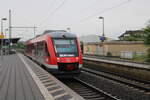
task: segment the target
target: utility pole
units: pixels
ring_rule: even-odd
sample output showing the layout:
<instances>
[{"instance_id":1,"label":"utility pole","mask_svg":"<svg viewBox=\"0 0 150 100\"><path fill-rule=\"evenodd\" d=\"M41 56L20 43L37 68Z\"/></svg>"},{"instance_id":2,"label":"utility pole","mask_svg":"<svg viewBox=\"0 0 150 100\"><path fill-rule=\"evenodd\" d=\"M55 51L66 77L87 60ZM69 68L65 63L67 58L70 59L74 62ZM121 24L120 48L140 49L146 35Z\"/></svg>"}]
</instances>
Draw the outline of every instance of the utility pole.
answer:
<instances>
[{"instance_id":1,"label":"utility pole","mask_svg":"<svg viewBox=\"0 0 150 100\"><path fill-rule=\"evenodd\" d=\"M7 48L6 50L7 46L7 42L6 44L7 36L7 34L8 28L6 28L4 34L5 32L4 38L5 36L5 44L4 42L5 47L5 56L7 54L8 50Z\"/></svg>"},{"instance_id":2,"label":"utility pole","mask_svg":"<svg viewBox=\"0 0 150 100\"><path fill-rule=\"evenodd\" d=\"M38 28L34 26L34 38L36 35L36 28Z\"/></svg>"},{"instance_id":3,"label":"utility pole","mask_svg":"<svg viewBox=\"0 0 150 100\"><path fill-rule=\"evenodd\" d=\"M11 39L12 41L12 28L30 28L34 29L34 38L36 34L36 28L38 27L33 26L35 27L13 27L11 23L11 18L12 14L11 16L11 10L9 10L9 52L10 54L11 48L10 44L12 43Z\"/></svg>"}]
</instances>

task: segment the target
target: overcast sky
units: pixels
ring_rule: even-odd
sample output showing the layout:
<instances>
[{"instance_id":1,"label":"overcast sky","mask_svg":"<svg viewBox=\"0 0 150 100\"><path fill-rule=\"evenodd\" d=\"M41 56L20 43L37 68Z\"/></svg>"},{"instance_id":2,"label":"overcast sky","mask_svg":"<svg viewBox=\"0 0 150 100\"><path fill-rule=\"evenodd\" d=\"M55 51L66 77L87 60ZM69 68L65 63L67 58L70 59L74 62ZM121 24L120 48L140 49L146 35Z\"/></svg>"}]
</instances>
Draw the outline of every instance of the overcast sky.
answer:
<instances>
[{"instance_id":1,"label":"overcast sky","mask_svg":"<svg viewBox=\"0 0 150 100\"><path fill-rule=\"evenodd\" d=\"M90 34L102 35L102 20L98 19L99 16L103 16L105 19L105 32L106 36L113 38L117 38L120 35L127 30L137 30L142 28L146 26L146 24L150 18L150 0L0 0L0 18L7 17L8 19L8 10L11 9L12 11L12 22L13 26L34 26L34 25L38 27L36 33L37 34L41 34L44 30L49 29L65 29L69 27L71 28L71 31L79 36L84 36ZM22 37L24 41L25 40L33 37L33 29L13 29L13 37L17 36ZM9 22L5 22L3 27L7 28Z\"/></svg>"}]
</instances>

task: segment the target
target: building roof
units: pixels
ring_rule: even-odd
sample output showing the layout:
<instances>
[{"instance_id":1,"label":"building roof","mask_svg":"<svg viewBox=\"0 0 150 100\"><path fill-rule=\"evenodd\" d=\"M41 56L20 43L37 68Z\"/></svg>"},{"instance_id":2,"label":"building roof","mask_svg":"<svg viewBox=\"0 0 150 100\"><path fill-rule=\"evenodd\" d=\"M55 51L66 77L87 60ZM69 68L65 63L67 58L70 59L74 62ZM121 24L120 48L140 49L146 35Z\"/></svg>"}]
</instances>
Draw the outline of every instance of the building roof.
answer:
<instances>
[{"instance_id":1,"label":"building roof","mask_svg":"<svg viewBox=\"0 0 150 100\"><path fill-rule=\"evenodd\" d=\"M21 38L11 38L11 42L14 44L18 42L20 39ZM8 41L9 43L9 39L3 39L3 43L5 43L5 41ZM1 43L1 38L0 40L0 45Z\"/></svg>"},{"instance_id":2,"label":"building roof","mask_svg":"<svg viewBox=\"0 0 150 100\"><path fill-rule=\"evenodd\" d=\"M119 38L122 37L124 37L125 34L141 34L145 33L141 30L127 30L126 32L119 36Z\"/></svg>"}]
</instances>

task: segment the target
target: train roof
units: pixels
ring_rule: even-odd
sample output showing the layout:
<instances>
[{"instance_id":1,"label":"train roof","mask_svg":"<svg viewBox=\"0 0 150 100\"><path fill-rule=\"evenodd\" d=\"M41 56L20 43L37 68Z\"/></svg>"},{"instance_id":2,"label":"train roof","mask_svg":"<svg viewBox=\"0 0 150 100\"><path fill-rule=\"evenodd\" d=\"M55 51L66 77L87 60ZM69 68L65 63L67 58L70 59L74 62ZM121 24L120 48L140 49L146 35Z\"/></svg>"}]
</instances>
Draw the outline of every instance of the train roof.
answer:
<instances>
[{"instance_id":1,"label":"train roof","mask_svg":"<svg viewBox=\"0 0 150 100\"><path fill-rule=\"evenodd\" d=\"M27 41L25 42L28 43L38 41L45 40L46 39L45 36L48 35L52 38L74 38L78 37L74 34L68 32L64 30L46 30L43 34L39 35L38 35L35 37L31 39L30 39ZM43 36L44 36L44 37L43 38Z\"/></svg>"},{"instance_id":2,"label":"train roof","mask_svg":"<svg viewBox=\"0 0 150 100\"><path fill-rule=\"evenodd\" d=\"M76 35L68 32L64 30L47 30L42 34L47 34L51 36L49 37L56 38L76 38Z\"/></svg>"},{"instance_id":3,"label":"train roof","mask_svg":"<svg viewBox=\"0 0 150 100\"><path fill-rule=\"evenodd\" d=\"M68 32L64 30L45 30L43 34L45 34L53 32Z\"/></svg>"}]
</instances>

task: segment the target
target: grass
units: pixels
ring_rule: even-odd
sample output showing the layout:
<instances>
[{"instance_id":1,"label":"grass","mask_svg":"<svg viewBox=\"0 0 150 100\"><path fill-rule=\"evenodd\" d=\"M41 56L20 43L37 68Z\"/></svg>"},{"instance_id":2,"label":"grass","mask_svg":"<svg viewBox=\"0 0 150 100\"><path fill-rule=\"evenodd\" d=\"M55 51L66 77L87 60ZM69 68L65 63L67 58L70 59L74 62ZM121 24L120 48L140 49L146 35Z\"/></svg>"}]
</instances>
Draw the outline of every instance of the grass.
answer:
<instances>
[{"instance_id":1,"label":"grass","mask_svg":"<svg viewBox=\"0 0 150 100\"><path fill-rule=\"evenodd\" d=\"M133 61L140 62L146 62L147 60L147 56L145 55L134 55L133 60Z\"/></svg>"}]
</instances>

